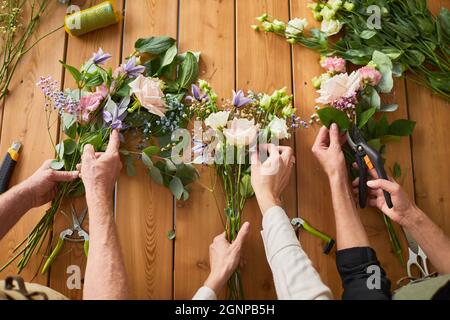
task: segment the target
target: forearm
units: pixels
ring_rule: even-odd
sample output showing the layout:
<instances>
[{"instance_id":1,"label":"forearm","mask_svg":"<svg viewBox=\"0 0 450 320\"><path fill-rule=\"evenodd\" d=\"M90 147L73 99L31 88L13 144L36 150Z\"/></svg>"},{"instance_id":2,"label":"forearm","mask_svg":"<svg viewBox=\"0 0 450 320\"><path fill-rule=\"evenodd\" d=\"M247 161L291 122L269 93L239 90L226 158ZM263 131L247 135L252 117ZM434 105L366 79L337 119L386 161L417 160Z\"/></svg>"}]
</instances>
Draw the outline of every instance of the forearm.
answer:
<instances>
[{"instance_id":1,"label":"forearm","mask_svg":"<svg viewBox=\"0 0 450 320\"><path fill-rule=\"evenodd\" d=\"M95 299L128 299L128 281L123 258L113 216L112 201L103 199L91 199L87 196L90 219L89 227L90 241L89 255L87 264L84 289L84 299L90 300Z\"/></svg>"},{"instance_id":2,"label":"forearm","mask_svg":"<svg viewBox=\"0 0 450 320\"><path fill-rule=\"evenodd\" d=\"M425 253L430 261L440 274L450 274L450 238L446 236L443 230L438 226L422 211L415 206L408 216L401 221L403 227L416 241Z\"/></svg>"},{"instance_id":3,"label":"forearm","mask_svg":"<svg viewBox=\"0 0 450 320\"><path fill-rule=\"evenodd\" d=\"M332 299L331 291L324 285L306 254L302 249L288 218L280 207L271 207L265 214L263 220L263 229L262 234L266 251L267 258L273 274L277 295L279 299L300 299L304 300L319 299Z\"/></svg>"},{"instance_id":4,"label":"forearm","mask_svg":"<svg viewBox=\"0 0 450 320\"><path fill-rule=\"evenodd\" d=\"M344 170L329 178L336 225L337 245L338 250L356 247L369 247L369 241L353 199L352 190L345 171Z\"/></svg>"},{"instance_id":5,"label":"forearm","mask_svg":"<svg viewBox=\"0 0 450 320\"><path fill-rule=\"evenodd\" d=\"M4 237L9 230L17 223L26 212L32 208L32 202L30 198L29 192L26 188L23 183L22 183L12 188L0 196L0 240Z\"/></svg>"}]
</instances>

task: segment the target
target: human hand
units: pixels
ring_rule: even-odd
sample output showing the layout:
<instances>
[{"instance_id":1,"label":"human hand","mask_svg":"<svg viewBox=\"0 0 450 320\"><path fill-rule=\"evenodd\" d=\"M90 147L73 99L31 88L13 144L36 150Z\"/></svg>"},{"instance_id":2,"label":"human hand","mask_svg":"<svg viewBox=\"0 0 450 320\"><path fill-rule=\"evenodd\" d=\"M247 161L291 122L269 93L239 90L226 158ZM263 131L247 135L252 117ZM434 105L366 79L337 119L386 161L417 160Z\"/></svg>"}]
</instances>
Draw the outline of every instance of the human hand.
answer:
<instances>
[{"instance_id":1,"label":"human hand","mask_svg":"<svg viewBox=\"0 0 450 320\"><path fill-rule=\"evenodd\" d=\"M86 196L88 200L91 196L95 199L108 201L110 199L113 192L115 183L122 167L118 150L120 145L119 134L115 129L111 134L109 143L105 152L95 152L93 146L89 144L85 145L82 157L82 163L76 166L79 168L86 192Z\"/></svg>"},{"instance_id":2,"label":"human hand","mask_svg":"<svg viewBox=\"0 0 450 320\"><path fill-rule=\"evenodd\" d=\"M346 178L347 176L347 172L344 155L341 146L346 140L346 136L340 134L337 124L333 123L329 129L324 126L320 129L312 148L312 152L319 161L328 177L331 178L337 175L341 175Z\"/></svg>"},{"instance_id":3,"label":"human hand","mask_svg":"<svg viewBox=\"0 0 450 320\"><path fill-rule=\"evenodd\" d=\"M211 271L209 276L204 285L212 290L218 295L239 265L241 258L241 251L245 240L249 232L250 224L246 221L242 226L234 242L230 244L226 238L225 233L215 237L213 243L209 246L210 263Z\"/></svg>"},{"instance_id":4,"label":"human hand","mask_svg":"<svg viewBox=\"0 0 450 320\"><path fill-rule=\"evenodd\" d=\"M287 185L290 177L292 167L295 162L295 159L292 148L283 146L276 146L273 144L269 144L260 147L267 149L269 156L262 164L260 160L258 151L251 154L251 182L259 205L262 213L263 214L269 209L274 206L279 206L281 203L281 194Z\"/></svg>"},{"instance_id":5,"label":"human hand","mask_svg":"<svg viewBox=\"0 0 450 320\"><path fill-rule=\"evenodd\" d=\"M53 199L57 192L59 183L62 182L72 181L78 178L80 172L76 171L56 171L50 168L50 165L53 160L46 160L34 174L21 183L18 187L25 191L25 195L24 201L30 202L28 208L38 207L47 203Z\"/></svg>"},{"instance_id":6,"label":"human hand","mask_svg":"<svg viewBox=\"0 0 450 320\"><path fill-rule=\"evenodd\" d=\"M367 190L368 202L369 206L376 207L393 220L401 225L405 225L408 215L416 210L417 208L403 189L393 178L389 177L389 180L380 179L375 169L369 171L372 180L367 181L367 186L370 188ZM387 206L384 195L383 190L390 193L394 207L391 209ZM357 178L352 182L354 195L358 198L359 190L358 186L359 184L359 178Z\"/></svg>"}]
</instances>

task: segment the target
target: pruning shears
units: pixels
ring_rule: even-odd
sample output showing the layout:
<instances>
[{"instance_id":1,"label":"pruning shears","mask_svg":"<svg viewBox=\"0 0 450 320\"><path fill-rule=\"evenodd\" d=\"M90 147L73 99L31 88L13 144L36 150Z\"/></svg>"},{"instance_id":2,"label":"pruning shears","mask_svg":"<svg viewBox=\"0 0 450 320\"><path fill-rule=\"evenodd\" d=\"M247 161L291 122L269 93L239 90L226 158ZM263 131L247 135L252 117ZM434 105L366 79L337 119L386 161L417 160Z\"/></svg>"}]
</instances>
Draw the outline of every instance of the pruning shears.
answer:
<instances>
[{"instance_id":1,"label":"pruning shears","mask_svg":"<svg viewBox=\"0 0 450 320\"><path fill-rule=\"evenodd\" d=\"M71 205L72 227L64 230L61 232L57 243L55 247L50 255L47 259L42 270L42 274L46 273L62 249L66 240L72 242L84 242L84 253L86 257L88 256L89 246L89 236L87 232L81 226L88 211L87 207L82 211L78 218L76 212L76 211L73 205ZM76 231L78 236L79 237L72 237Z\"/></svg>"},{"instance_id":2,"label":"pruning shears","mask_svg":"<svg viewBox=\"0 0 450 320\"><path fill-rule=\"evenodd\" d=\"M314 236L315 236L321 239L326 243L324 247L323 252L325 254L329 254L333 247L335 243L335 240L331 238L331 237L320 231L316 229L308 223L308 222L301 218L298 217L291 220L292 225L296 231L301 227L306 231Z\"/></svg>"},{"instance_id":3,"label":"pruning shears","mask_svg":"<svg viewBox=\"0 0 450 320\"><path fill-rule=\"evenodd\" d=\"M359 168L359 205L361 208L365 208L367 201L367 180L368 170L375 169L378 175L381 179L388 180L381 155L366 142L356 124L353 124L352 128L347 131L347 140L349 145L356 152L356 161ZM393 208L393 205L390 193L383 191L386 203L389 208Z\"/></svg>"}]
</instances>

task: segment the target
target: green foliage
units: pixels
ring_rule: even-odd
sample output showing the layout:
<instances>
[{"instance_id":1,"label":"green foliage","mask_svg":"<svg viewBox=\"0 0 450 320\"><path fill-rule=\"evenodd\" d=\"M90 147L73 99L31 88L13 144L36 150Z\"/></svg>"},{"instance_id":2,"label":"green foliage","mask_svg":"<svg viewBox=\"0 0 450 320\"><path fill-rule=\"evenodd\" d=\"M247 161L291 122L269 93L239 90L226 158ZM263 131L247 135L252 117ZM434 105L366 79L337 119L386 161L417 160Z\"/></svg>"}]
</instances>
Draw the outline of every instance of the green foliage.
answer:
<instances>
[{"instance_id":1,"label":"green foliage","mask_svg":"<svg viewBox=\"0 0 450 320\"><path fill-rule=\"evenodd\" d=\"M345 131L349 129L350 127L350 121L346 113L338 109L329 107L330 108L323 108L317 111L317 113L323 125L329 128L330 127L332 123L336 123L340 129L341 131Z\"/></svg>"}]
</instances>

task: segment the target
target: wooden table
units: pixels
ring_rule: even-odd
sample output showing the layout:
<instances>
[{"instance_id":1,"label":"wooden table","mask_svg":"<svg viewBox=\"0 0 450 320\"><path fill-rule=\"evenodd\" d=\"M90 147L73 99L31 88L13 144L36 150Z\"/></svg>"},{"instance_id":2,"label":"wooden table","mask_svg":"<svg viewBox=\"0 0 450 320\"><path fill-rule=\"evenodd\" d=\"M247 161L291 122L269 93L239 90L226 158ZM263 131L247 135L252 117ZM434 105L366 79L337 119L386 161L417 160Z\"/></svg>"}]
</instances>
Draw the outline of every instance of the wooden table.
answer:
<instances>
[{"instance_id":1,"label":"wooden table","mask_svg":"<svg viewBox=\"0 0 450 320\"><path fill-rule=\"evenodd\" d=\"M313 20L304 0L117 0L118 7L124 9L124 19L118 25L78 38L69 37L61 30L41 43L22 61L11 86L11 93L2 104L0 109L1 141L0 154L4 154L13 140L20 139L24 145L22 158L14 174L12 183L18 183L33 173L44 160L53 157L43 109L43 97L34 84L40 75L51 75L68 87L74 84L57 60L63 60L72 65L79 65L100 47L114 56L109 65L116 66L132 51L135 39L155 35L167 35L177 38L180 50L202 51L201 78L210 81L220 96L230 96L232 89L269 91L286 86L295 96L295 104L301 117L308 118L314 111L316 94L309 79L321 73L317 54L299 46L291 47L281 38L254 32L250 27L256 17L265 11L283 20L299 16ZM115 214L134 299L189 299L202 284L209 271L208 246L214 236L222 231L218 210L211 193L197 184L193 186L189 202L175 202L167 190L153 183L142 166L138 166L136 177L121 176L117 188ZM395 162L400 163L403 173L401 182L420 207L450 235L450 179L448 133L450 106L423 88L402 79L396 81L395 90L387 99L397 102L401 107L391 118L408 118L418 122L413 138L389 145L387 167L391 169ZM284 198L286 210L291 217L302 216L327 233L334 235L334 222L327 179L310 151L318 127L298 131L293 143L297 155L296 169ZM246 296L251 299L272 299L276 297L260 234L261 220L256 202L252 200L247 204L244 219L252 222L252 231L245 248L245 265L243 272ZM387 233L380 214L372 210L364 210L361 214L371 242L394 285L406 273L391 250ZM68 266L75 265L84 269L86 263L81 245L67 245L48 275L37 275L34 281L46 284L74 299L81 298L81 290L67 288ZM334 255L323 255L321 241L302 232L301 242L323 279L338 298L341 294L341 284L336 269ZM0 243L1 263L12 257L12 250L29 232L45 211L44 207L30 211ZM62 24L65 8L54 1L36 36L41 36ZM36 273L42 256L34 258L22 275L30 281ZM54 224L53 243L61 230L68 226L69 221L60 215ZM435 12L443 5L449 6L449 0L430 1L430 5ZM199 167L203 183L210 184L209 168ZM100 1L74 1L84 8ZM0 277L15 274L15 266L10 266ZM167 231L176 229L176 240L167 239ZM49 133L55 140L60 138L56 128ZM80 208L83 204L83 199L75 201Z\"/></svg>"}]
</instances>

